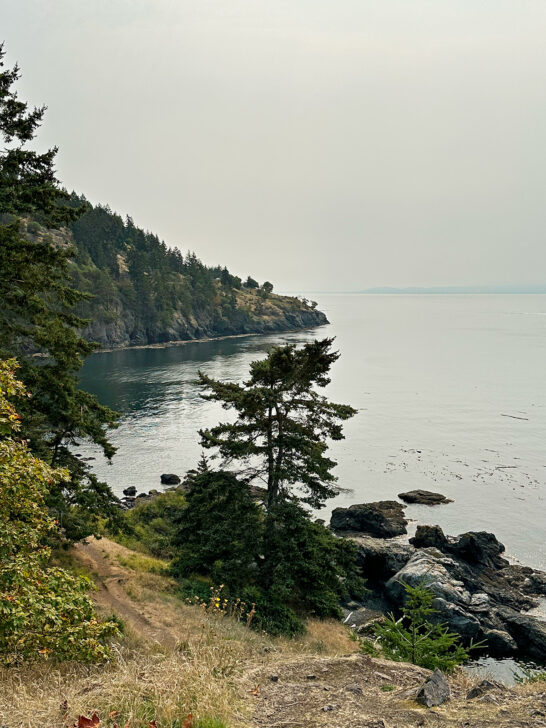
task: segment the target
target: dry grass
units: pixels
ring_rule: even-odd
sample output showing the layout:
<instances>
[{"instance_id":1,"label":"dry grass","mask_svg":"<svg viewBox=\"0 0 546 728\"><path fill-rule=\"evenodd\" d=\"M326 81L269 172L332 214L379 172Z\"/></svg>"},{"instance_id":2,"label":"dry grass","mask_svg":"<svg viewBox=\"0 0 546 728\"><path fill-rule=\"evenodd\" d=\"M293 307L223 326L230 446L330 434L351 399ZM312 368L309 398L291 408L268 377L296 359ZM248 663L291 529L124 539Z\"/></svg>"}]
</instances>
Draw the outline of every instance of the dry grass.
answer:
<instances>
[{"instance_id":1,"label":"dry grass","mask_svg":"<svg viewBox=\"0 0 546 728\"><path fill-rule=\"evenodd\" d=\"M143 620L157 628L153 635L135 625L139 633L132 632L130 619L126 618L127 627L121 643L114 646L114 659L108 665L98 666L40 664L0 671L0 726L54 727L69 724L79 714L89 714L95 710L103 719L116 710L115 721L120 725L130 722L131 728L148 727L148 722L155 718L160 726L179 725L190 712L199 717L213 717L232 725L246 725L249 717L247 702L239 686L245 670L290 659L297 655L339 655L354 651L357 647L341 624L334 621L310 621L307 635L297 640L275 639L251 630L233 619L211 614L199 607L183 604L173 593L175 584L171 579L154 572L162 562L135 554L124 547L104 539L93 543L100 548L100 560L104 569L112 569L123 579L123 589L132 610L136 609ZM162 633L170 635L176 647L168 648L160 644ZM107 613L110 606L103 604L102 611ZM60 706L68 704L68 713ZM97 596L101 609L100 590Z\"/></svg>"},{"instance_id":2,"label":"dry grass","mask_svg":"<svg viewBox=\"0 0 546 728\"><path fill-rule=\"evenodd\" d=\"M114 646L114 660L101 666L38 664L0 671L0 726L12 728L67 728L79 714L99 713L106 728L129 721L131 728L146 728L153 718L161 728L179 728L190 711L198 718L219 720L231 727L279 725L279 712L294 725L305 726L327 725L364 726L359 716L384 716L391 728L413 725L428 713L414 704L406 690L423 680L420 668L370 659L358 653L358 644L350 638L347 628L335 621L310 620L306 635L295 640L277 639L250 630L235 620L180 601L175 594L175 582L155 571L156 562L105 539L89 545L87 562L79 555L86 568L93 566L99 588L95 599L106 614L113 609L125 619L127 628L120 644ZM494 728L535 725L536 711L545 697L544 682L519 686L503 693L499 704L465 700L465 696L473 681L460 671L452 679L453 700L434 712L434 725L456 728L464 716L474 728ZM320 700L336 704L337 715L322 713L315 683L311 695L307 673L328 674L329 692ZM360 678L364 695L347 694L346 685ZM356 722L345 721L341 713L353 710ZM273 673L281 674L279 682L273 683L269 677ZM396 685L396 690L384 690L383 684ZM259 683L258 697L251 689ZM302 722L304 707L310 715ZM199 727L219 724L202 722Z\"/></svg>"}]
</instances>

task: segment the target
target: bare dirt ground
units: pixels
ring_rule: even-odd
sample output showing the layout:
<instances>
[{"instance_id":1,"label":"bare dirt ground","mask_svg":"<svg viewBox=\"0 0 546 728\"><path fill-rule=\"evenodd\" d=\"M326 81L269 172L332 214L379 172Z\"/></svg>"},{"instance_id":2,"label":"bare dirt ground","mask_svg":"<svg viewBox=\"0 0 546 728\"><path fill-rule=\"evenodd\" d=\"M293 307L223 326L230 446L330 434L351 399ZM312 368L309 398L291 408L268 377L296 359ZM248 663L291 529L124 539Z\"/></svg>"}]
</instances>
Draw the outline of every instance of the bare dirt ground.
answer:
<instances>
[{"instance_id":1,"label":"bare dirt ground","mask_svg":"<svg viewBox=\"0 0 546 728\"><path fill-rule=\"evenodd\" d=\"M327 627L316 626L318 637L324 636L324 655L310 654L309 644L277 643L249 632L250 647L237 663L235 692L239 697L237 708L232 717L232 724L251 728L312 728L323 726L330 728L411 728L420 726L446 728L546 728L546 684L493 689L480 698L468 701L465 696L472 684L461 672L451 679L452 698L438 708L426 709L415 701L416 694L429 672L416 666L376 659L354 651L354 644L340 633L327 644ZM171 653L191 625L185 623L180 609L161 598L158 590L156 602L148 595L145 600L136 598L131 589L135 572L119 563L133 552L106 539L98 541L91 539L87 545L78 545L75 550L76 558L95 575L98 589L94 597L102 612L119 614L141 640L159 645ZM220 633L213 632L211 638L220 640Z\"/></svg>"},{"instance_id":2,"label":"bare dirt ground","mask_svg":"<svg viewBox=\"0 0 546 728\"><path fill-rule=\"evenodd\" d=\"M116 561L116 557L130 551L107 539L88 538L88 542L75 545L74 550L77 559L83 566L94 574L97 591L92 596L103 614L113 613L122 618L139 637L171 649L176 646L177 640L171 625L163 623L163 615L159 616L152 603L135 603L125 589L129 576L128 569L123 567Z\"/></svg>"},{"instance_id":3,"label":"bare dirt ground","mask_svg":"<svg viewBox=\"0 0 546 728\"><path fill-rule=\"evenodd\" d=\"M471 685L462 674L451 681L452 698L441 707L427 709L415 702L415 696L429 672L415 666L380 660L363 655L357 654L344 657L293 660L253 672L247 677L247 689L255 701L255 705L252 725L256 728L280 728L286 726L305 728L324 726L331 728L411 728L419 726L446 728L538 728L546 725L546 686L542 691L500 688L489 693L483 699L467 700L465 696Z\"/></svg>"}]
</instances>

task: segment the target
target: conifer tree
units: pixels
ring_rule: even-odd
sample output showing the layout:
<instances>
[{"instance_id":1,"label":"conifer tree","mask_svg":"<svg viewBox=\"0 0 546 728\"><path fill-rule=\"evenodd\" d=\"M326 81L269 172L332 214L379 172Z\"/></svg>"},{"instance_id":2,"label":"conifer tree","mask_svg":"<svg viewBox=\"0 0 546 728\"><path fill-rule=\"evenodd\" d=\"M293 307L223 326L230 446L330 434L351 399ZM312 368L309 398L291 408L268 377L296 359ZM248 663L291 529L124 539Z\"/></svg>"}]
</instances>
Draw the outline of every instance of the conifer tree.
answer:
<instances>
[{"instance_id":1,"label":"conifer tree","mask_svg":"<svg viewBox=\"0 0 546 728\"><path fill-rule=\"evenodd\" d=\"M331 351L333 339L326 339L305 344L301 349L292 344L273 348L265 359L253 362L250 367L250 379L242 384L218 381L199 371L199 382L208 393L203 396L207 399L221 402L224 409L233 409L238 414L235 422L222 423L212 428L200 431L202 445L206 448L216 448L226 463L234 461L244 468L245 475L263 480L267 486L267 509L271 509L277 501L294 495L294 485L303 491L297 498L315 508L323 506L326 499L335 496L339 491L332 470L337 463L326 455L328 439L343 440L342 423L354 415L357 411L350 406L331 402L317 392L317 388L324 388L329 382L329 370L340 354Z\"/></svg>"},{"instance_id":2,"label":"conifer tree","mask_svg":"<svg viewBox=\"0 0 546 728\"><path fill-rule=\"evenodd\" d=\"M40 154L29 147L41 123L45 107L30 109L18 96L14 86L20 75L18 67L6 70L4 62L5 50L0 45L0 133L5 146L0 152L0 330L0 354L2 358L17 357L21 365L20 377L33 395L23 410L24 435L33 451L53 466L68 467L69 476L53 487L47 497L48 503L62 519L69 538L78 539L90 534L99 515L115 517L117 500L106 485L99 482L69 449L82 437L101 446L107 457L112 457L114 450L107 437L107 428L115 424L116 414L99 403L95 397L79 389L77 374L85 357L96 348L77 332L87 323L74 314L73 307L86 296L70 286L69 267L74 251L61 241L54 243L47 230L57 229L75 219L79 212L70 202L70 196L60 188L54 169L56 148ZM29 225L37 222L44 226L43 234L29 236Z\"/></svg>"}]
</instances>

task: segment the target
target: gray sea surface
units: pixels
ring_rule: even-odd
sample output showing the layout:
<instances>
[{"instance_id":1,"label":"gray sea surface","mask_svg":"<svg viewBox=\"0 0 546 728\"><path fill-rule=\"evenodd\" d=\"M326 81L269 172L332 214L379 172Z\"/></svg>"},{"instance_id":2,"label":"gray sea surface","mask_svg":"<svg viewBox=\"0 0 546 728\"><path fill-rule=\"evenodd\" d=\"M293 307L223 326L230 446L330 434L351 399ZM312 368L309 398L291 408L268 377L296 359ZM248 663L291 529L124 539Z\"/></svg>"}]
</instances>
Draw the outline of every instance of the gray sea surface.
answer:
<instances>
[{"instance_id":1,"label":"gray sea surface","mask_svg":"<svg viewBox=\"0 0 546 728\"><path fill-rule=\"evenodd\" d=\"M131 484L140 492L159 487L160 473L183 473L195 465L201 453L197 431L230 416L219 405L202 400L195 382L198 368L215 377L239 381L245 379L250 362L263 356L272 344L299 343L319 337L333 337L341 356L332 371L332 382L326 393L331 399L358 407L358 413L345 427L346 439L331 448L341 486L349 490L330 502L320 515L326 518L333 507L395 497L403 490L422 488L441 492L455 501L442 507L408 506L406 511L414 529L417 523L438 523L452 536L467 530L494 531L513 560L546 569L546 295L397 295L317 294L318 307L326 312L331 325L307 331L95 354L87 360L82 373L82 385L122 414L121 425L111 438L119 450L110 466L96 450L82 443L76 450L90 460L97 475L108 481L118 495Z\"/></svg>"}]
</instances>

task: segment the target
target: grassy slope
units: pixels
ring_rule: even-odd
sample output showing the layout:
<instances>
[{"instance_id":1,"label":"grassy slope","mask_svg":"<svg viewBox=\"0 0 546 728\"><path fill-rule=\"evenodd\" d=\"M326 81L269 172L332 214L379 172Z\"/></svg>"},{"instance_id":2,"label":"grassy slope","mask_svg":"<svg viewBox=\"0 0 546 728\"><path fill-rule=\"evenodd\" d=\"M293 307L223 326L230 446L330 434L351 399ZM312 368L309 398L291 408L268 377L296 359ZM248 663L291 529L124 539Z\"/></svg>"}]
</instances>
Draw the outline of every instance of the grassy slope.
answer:
<instances>
[{"instance_id":1,"label":"grassy slope","mask_svg":"<svg viewBox=\"0 0 546 728\"><path fill-rule=\"evenodd\" d=\"M225 725L276 728L283 726L339 726L345 728L403 728L420 725L510 728L542 725L536 712L545 696L543 684L524 686L493 695L490 702L464 700L470 683L461 673L452 680L453 700L441 707L427 712L412 699L426 672L413 666L373 659L357 653L357 646L343 626L335 622L310 621L307 635L300 640L273 639L252 631L233 620L181 602L175 595L175 583L159 573L163 564L105 539L90 544L90 550L79 547L75 554L79 568L93 571L99 588L94 597L103 613L119 612L127 626L121 643L115 646L115 661L104 666L61 665L32 666L0 673L0 724L7 726L69 726L77 715L97 711L107 726L130 724L132 728L147 727L150 720L156 719L159 726L180 726L189 712L201 719L200 727L219 725L208 719L220 719Z\"/></svg>"}]
</instances>

